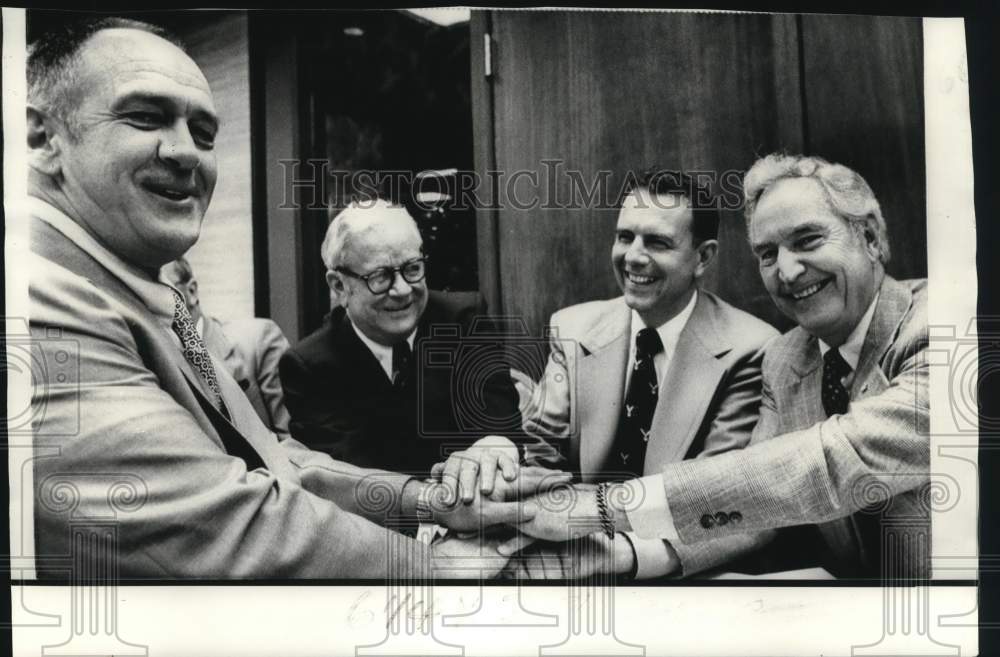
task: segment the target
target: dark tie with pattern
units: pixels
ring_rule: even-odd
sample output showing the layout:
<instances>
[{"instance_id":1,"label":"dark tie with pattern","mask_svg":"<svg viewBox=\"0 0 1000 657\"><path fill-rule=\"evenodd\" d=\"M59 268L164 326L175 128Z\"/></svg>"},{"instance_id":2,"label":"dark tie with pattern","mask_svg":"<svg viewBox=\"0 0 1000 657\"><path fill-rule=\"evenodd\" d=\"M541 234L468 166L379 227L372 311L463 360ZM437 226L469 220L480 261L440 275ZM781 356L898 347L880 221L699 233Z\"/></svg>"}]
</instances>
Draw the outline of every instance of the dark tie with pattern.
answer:
<instances>
[{"instance_id":1,"label":"dark tie with pattern","mask_svg":"<svg viewBox=\"0 0 1000 657\"><path fill-rule=\"evenodd\" d=\"M824 362L821 397L824 409L828 417L833 415L846 413L849 402L849 395L841 380L851 372L852 367L843 359L838 350L834 348L827 351L823 358Z\"/></svg>"},{"instance_id":2,"label":"dark tie with pattern","mask_svg":"<svg viewBox=\"0 0 1000 657\"><path fill-rule=\"evenodd\" d=\"M393 374L392 376L393 386L400 389L406 386L409 376L411 353L411 349L408 341L404 340L394 345L392 352L392 366Z\"/></svg>"},{"instance_id":3,"label":"dark tie with pattern","mask_svg":"<svg viewBox=\"0 0 1000 657\"><path fill-rule=\"evenodd\" d=\"M642 476L651 422L658 401L658 382L653 358L664 348L656 329L644 328L636 335L636 357L619 422L610 468L620 471L623 475Z\"/></svg>"},{"instance_id":4,"label":"dark tie with pattern","mask_svg":"<svg viewBox=\"0 0 1000 657\"><path fill-rule=\"evenodd\" d=\"M172 324L172 328L179 338L181 343L183 356L207 385L212 395L213 405L228 418L229 414L222 400L214 367L205 344L196 329L194 322L182 297L177 291L173 291L174 301L174 314Z\"/></svg>"}]
</instances>

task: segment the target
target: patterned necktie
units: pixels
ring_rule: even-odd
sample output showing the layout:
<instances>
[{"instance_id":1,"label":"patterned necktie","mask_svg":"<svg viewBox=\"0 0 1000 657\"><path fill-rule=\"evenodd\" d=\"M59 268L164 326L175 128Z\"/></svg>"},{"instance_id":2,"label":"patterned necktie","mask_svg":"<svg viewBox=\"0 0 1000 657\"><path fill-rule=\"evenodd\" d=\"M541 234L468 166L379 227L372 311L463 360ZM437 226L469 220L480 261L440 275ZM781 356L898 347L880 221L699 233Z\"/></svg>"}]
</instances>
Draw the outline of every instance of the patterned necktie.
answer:
<instances>
[{"instance_id":1,"label":"patterned necktie","mask_svg":"<svg viewBox=\"0 0 1000 657\"><path fill-rule=\"evenodd\" d=\"M834 415L846 413L849 402L849 395L841 380L853 370L840 354L838 350L834 348L827 351L823 358L824 362L821 397L824 409L828 417Z\"/></svg>"},{"instance_id":2,"label":"patterned necktie","mask_svg":"<svg viewBox=\"0 0 1000 657\"><path fill-rule=\"evenodd\" d=\"M411 357L411 349L407 339L394 345L392 352L392 376L393 386L398 389L405 387L408 381L409 375L409 365Z\"/></svg>"},{"instance_id":3,"label":"patterned necktie","mask_svg":"<svg viewBox=\"0 0 1000 657\"><path fill-rule=\"evenodd\" d=\"M173 291L174 299L174 314L172 324L172 328L180 340L184 358L192 366L207 385L213 396L213 405L229 418L229 414L222 400L215 370L207 349L197 330L183 298L177 291Z\"/></svg>"},{"instance_id":4,"label":"patterned necktie","mask_svg":"<svg viewBox=\"0 0 1000 657\"><path fill-rule=\"evenodd\" d=\"M646 449L651 422L658 401L658 383L654 362L654 356L664 349L659 335L655 329L644 328L636 335L636 356L617 431L612 458L613 468L625 475L642 476Z\"/></svg>"}]
</instances>

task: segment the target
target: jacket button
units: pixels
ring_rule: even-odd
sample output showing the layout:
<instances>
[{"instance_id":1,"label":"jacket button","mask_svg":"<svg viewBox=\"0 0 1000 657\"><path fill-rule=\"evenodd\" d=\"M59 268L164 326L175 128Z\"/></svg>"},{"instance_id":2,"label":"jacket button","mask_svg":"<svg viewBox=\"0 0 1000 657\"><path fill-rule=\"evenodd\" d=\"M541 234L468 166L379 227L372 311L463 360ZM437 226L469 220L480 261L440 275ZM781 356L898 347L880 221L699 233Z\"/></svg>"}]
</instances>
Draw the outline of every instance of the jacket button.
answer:
<instances>
[{"instance_id":1,"label":"jacket button","mask_svg":"<svg viewBox=\"0 0 1000 657\"><path fill-rule=\"evenodd\" d=\"M715 520L718 526L722 526L726 525L729 521L728 515L724 512L718 512L715 516Z\"/></svg>"},{"instance_id":2,"label":"jacket button","mask_svg":"<svg viewBox=\"0 0 1000 657\"><path fill-rule=\"evenodd\" d=\"M712 528L715 524L715 519L711 514L706 514L701 517L700 522L701 526L706 529Z\"/></svg>"},{"instance_id":3,"label":"jacket button","mask_svg":"<svg viewBox=\"0 0 1000 657\"><path fill-rule=\"evenodd\" d=\"M729 520L734 523L739 523L743 520L742 514L738 511L734 511L729 514Z\"/></svg>"}]
</instances>

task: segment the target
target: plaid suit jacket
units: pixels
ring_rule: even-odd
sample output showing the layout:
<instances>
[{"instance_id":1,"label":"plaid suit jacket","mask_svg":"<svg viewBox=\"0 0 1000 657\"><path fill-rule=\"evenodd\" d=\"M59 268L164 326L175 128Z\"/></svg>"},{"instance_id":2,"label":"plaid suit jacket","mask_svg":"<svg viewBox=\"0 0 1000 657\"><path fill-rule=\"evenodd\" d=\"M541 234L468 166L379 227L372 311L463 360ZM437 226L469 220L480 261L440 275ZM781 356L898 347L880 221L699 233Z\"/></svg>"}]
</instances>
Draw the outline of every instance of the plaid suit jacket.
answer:
<instances>
[{"instance_id":1,"label":"plaid suit jacket","mask_svg":"<svg viewBox=\"0 0 1000 657\"><path fill-rule=\"evenodd\" d=\"M760 418L748 448L706 459L672 464L664 468L664 484L673 520L682 543L696 543L736 533L810 524L817 525L833 562L827 564L835 573L856 576L930 577L929 460L929 426L926 280L897 281L886 275L850 390L851 402L846 414L826 418L820 398L822 363L817 340L798 327L770 344L762 366L764 385ZM873 532L894 535L881 555L872 553ZM740 523L712 524L703 517L720 513L741 515Z\"/></svg>"}]
</instances>

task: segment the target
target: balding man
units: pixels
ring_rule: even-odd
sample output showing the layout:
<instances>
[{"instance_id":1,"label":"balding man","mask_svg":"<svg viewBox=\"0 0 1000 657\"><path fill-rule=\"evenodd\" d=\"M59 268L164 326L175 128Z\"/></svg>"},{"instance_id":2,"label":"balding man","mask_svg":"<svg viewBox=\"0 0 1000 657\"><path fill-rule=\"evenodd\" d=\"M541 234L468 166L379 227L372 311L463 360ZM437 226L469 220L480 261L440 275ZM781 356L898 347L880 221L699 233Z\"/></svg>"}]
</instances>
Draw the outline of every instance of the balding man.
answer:
<instances>
[{"instance_id":1,"label":"balding man","mask_svg":"<svg viewBox=\"0 0 1000 657\"><path fill-rule=\"evenodd\" d=\"M427 264L418 227L405 209L381 199L354 203L332 220L321 248L329 287L341 303L321 328L287 351L279 366L294 437L310 446L357 465L425 474L451 450L464 448L485 434L518 427L517 394L506 368L494 368L478 390L466 389L458 379L460 363L433 368L419 362L421 339L428 338L424 345L434 345L434 327L448 328L448 349L470 333L474 319L486 310L480 295L473 293L441 293L428 290L425 278ZM477 353L484 370L501 361L501 354ZM468 408L481 399L481 408Z\"/></svg>"},{"instance_id":2,"label":"balding man","mask_svg":"<svg viewBox=\"0 0 1000 657\"><path fill-rule=\"evenodd\" d=\"M69 24L39 38L29 54L27 120L31 249L30 313L33 359L46 365L36 373L31 418L38 458L34 459L36 566L40 576L65 576L65 555L105 573L92 559L111 559L115 574L131 578L423 577L434 571L465 577L494 573L506 560L483 548L490 540L448 538L429 547L378 525L388 517L418 515L461 530L519 519L520 506L490 502L450 509L430 506L432 487L404 475L355 468L267 430L230 374L209 354L179 293L157 281L157 269L187 251L197 239L216 179L214 141L219 124L208 82L194 61L164 31L144 23L113 18Z\"/></svg>"}]
</instances>

